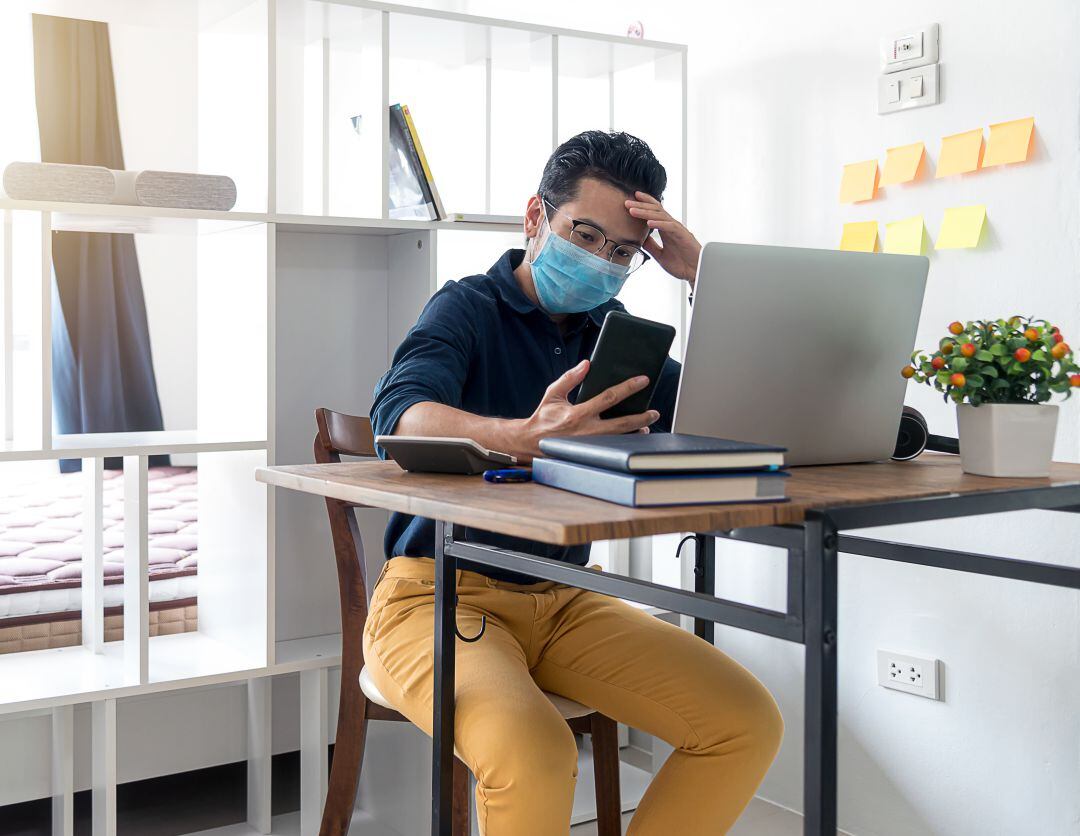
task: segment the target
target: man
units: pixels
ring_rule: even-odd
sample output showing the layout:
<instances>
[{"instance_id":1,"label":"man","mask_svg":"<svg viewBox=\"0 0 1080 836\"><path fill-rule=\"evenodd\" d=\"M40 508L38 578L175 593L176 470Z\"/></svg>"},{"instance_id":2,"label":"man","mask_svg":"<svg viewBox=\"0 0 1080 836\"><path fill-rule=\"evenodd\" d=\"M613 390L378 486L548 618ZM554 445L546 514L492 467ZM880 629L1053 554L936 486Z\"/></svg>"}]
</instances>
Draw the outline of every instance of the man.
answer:
<instances>
[{"instance_id":1,"label":"man","mask_svg":"<svg viewBox=\"0 0 1080 836\"><path fill-rule=\"evenodd\" d=\"M753 795L780 746L783 723L773 697L750 673L709 643L618 600L547 581L492 570L458 572L458 625L464 634L475 634L484 615L488 626L479 642L457 645L455 747L477 779L476 808L484 836L552 836L568 832L578 761L573 735L542 691L561 694L662 739L675 748L638 806L628 832L637 836L726 833ZM680 364L667 360L649 412L605 421L599 414L648 383L643 377L624 382L582 404L573 403L606 312L624 308L614 297L629 274L651 256L674 278L693 284L701 248L694 236L661 206L667 174L646 143L627 134L587 131L563 143L547 161L537 194L529 198L525 211L526 250L510 249L485 273L449 282L430 300L376 388L372 417L376 434L467 437L530 462L543 437L671 429ZM431 734L433 689L434 525L430 520L394 513L386 532L387 561L375 586L364 638L365 662L382 693L415 724ZM585 565L589 546L564 548L467 529L467 539Z\"/></svg>"}]
</instances>

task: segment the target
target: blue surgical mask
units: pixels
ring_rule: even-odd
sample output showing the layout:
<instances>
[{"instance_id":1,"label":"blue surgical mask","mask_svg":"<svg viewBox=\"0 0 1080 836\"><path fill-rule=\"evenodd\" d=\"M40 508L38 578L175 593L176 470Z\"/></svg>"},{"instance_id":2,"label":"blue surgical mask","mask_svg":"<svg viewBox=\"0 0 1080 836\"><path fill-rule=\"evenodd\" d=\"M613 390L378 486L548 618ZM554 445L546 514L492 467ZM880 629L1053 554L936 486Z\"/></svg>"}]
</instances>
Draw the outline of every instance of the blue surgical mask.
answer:
<instances>
[{"instance_id":1,"label":"blue surgical mask","mask_svg":"<svg viewBox=\"0 0 1080 836\"><path fill-rule=\"evenodd\" d=\"M629 269L587 251L554 233L548 224L547 233L543 244L531 263L534 287L541 307L550 314L562 314L588 311L605 303L617 295L629 275Z\"/></svg>"}]
</instances>

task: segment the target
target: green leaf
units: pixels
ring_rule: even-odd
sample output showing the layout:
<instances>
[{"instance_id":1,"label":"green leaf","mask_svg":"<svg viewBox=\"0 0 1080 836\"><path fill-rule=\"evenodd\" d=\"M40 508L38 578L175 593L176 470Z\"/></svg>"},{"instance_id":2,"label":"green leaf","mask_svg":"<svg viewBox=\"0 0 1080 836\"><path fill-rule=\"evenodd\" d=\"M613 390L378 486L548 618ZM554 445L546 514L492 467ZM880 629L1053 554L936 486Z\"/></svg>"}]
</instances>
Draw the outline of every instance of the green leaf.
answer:
<instances>
[{"instance_id":1,"label":"green leaf","mask_svg":"<svg viewBox=\"0 0 1080 836\"><path fill-rule=\"evenodd\" d=\"M977 360L984 362L993 362L993 356L990 351L984 350L986 349L982 349L977 351L975 355L974 355Z\"/></svg>"},{"instance_id":2,"label":"green leaf","mask_svg":"<svg viewBox=\"0 0 1080 836\"><path fill-rule=\"evenodd\" d=\"M1001 343L995 343L989 348L989 353L994 356L1005 356L1008 352L1006 346Z\"/></svg>"},{"instance_id":3,"label":"green leaf","mask_svg":"<svg viewBox=\"0 0 1080 836\"><path fill-rule=\"evenodd\" d=\"M1045 362L1048 358L1045 352L1041 348L1032 354L1031 359L1037 362Z\"/></svg>"},{"instance_id":4,"label":"green leaf","mask_svg":"<svg viewBox=\"0 0 1080 836\"><path fill-rule=\"evenodd\" d=\"M999 377L999 373L997 367L993 365L987 365L980 369L980 373L988 377L997 378Z\"/></svg>"},{"instance_id":5,"label":"green leaf","mask_svg":"<svg viewBox=\"0 0 1080 836\"><path fill-rule=\"evenodd\" d=\"M946 370L937 371L935 376L937 381L944 384L948 382L950 376L950 372Z\"/></svg>"},{"instance_id":6,"label":"green leaf","mask_svg":"<svg viewBox=\"0 0 1080 836\"><path fill-rule=\"evenodd\" d=\"M956 357L951 361L950 366L953 371L958 372L962 372L966 370L968 366L968 360L963 357Z\"/></svg>"},{"instance_id":7,"label":"green leaf","mask_svg":"<svg viewBox=\"0 0 1080 836\"><path fill-rule=\"evenodd\" d=\"M1001 378L997 378L991 385L991 390L995 390L998 391L1002 390L1006 390L1010 388L1010 382Z\"/></svg>"},{"instance_id":8,"label":"green leaf","mask_svg":"<svg viewBox=\"0 0 1080 836\"><path fill-rule=\"evenodd\" d=\"M984 384L984 378L976 374L967 375L966 381L967 387L981 388Z\"/></svg>"}]
</instances>

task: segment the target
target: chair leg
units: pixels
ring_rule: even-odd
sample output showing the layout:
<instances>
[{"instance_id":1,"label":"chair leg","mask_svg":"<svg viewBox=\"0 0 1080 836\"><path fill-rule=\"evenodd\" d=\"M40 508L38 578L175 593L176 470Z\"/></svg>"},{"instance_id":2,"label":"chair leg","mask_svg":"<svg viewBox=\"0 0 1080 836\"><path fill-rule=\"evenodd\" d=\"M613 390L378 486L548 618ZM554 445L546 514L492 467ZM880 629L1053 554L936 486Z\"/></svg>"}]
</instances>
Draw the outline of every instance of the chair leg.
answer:
<instances>
[{"instance_id":1,"label":"chair leg","mask_svg":"<svg viewBox=\"0 0 1080 836\"><path fill-rule=\"evenodd\" d=\"M469 785L469 770L461 760L455 757L453 773L452 832L454 836L470 836L471 830L471 811Z\"/></svg>"},{"instance_id":2,"label":"chair leg","mask_svg":"<svg viewBox=\"0 0 1080 836\"><path fill-rule=\"evenodd\" d=\"M590 719L597 815L597 836L621 836L621 801L619 767L619 754L617 724L614 720L596 712L591 715Z\"/></svg>"},{"instance_id":3,"label":"chair leg","mask_svg":"<svg viewBox=\"0 0 1080 836\"><path fill-rule=\"evenodd\" d=\"M339 700L339 711L336 737L320 831L320 836L347 836L352 819L365 746L368 702L359 685L358 676L343 670Z\"/></svg>"}]
</instances>

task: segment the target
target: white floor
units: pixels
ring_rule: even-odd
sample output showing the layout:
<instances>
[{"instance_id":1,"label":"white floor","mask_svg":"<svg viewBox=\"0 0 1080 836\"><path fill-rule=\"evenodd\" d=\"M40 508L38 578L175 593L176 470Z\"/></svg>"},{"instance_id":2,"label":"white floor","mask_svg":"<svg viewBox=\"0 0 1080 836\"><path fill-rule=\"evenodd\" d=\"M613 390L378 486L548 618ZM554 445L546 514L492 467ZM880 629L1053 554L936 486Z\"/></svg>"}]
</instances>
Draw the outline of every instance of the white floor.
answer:
<instances>
[{"instance_id":1,"label":"white floor","mask_svg":"<svg viewBox=\"0 0 1080 836\"><path fill-rule=\"evenodd\" d=\"M803 818L797 814L759 799L754 799L747 808L735 826L728 832L730 836L798 836L802 834ZM571 836L594 836L597 832L595 821L573 826L570 832ZM629 824L632 814L624 814L623 821L624 833Z\"/></svg>"}]
</instances>

